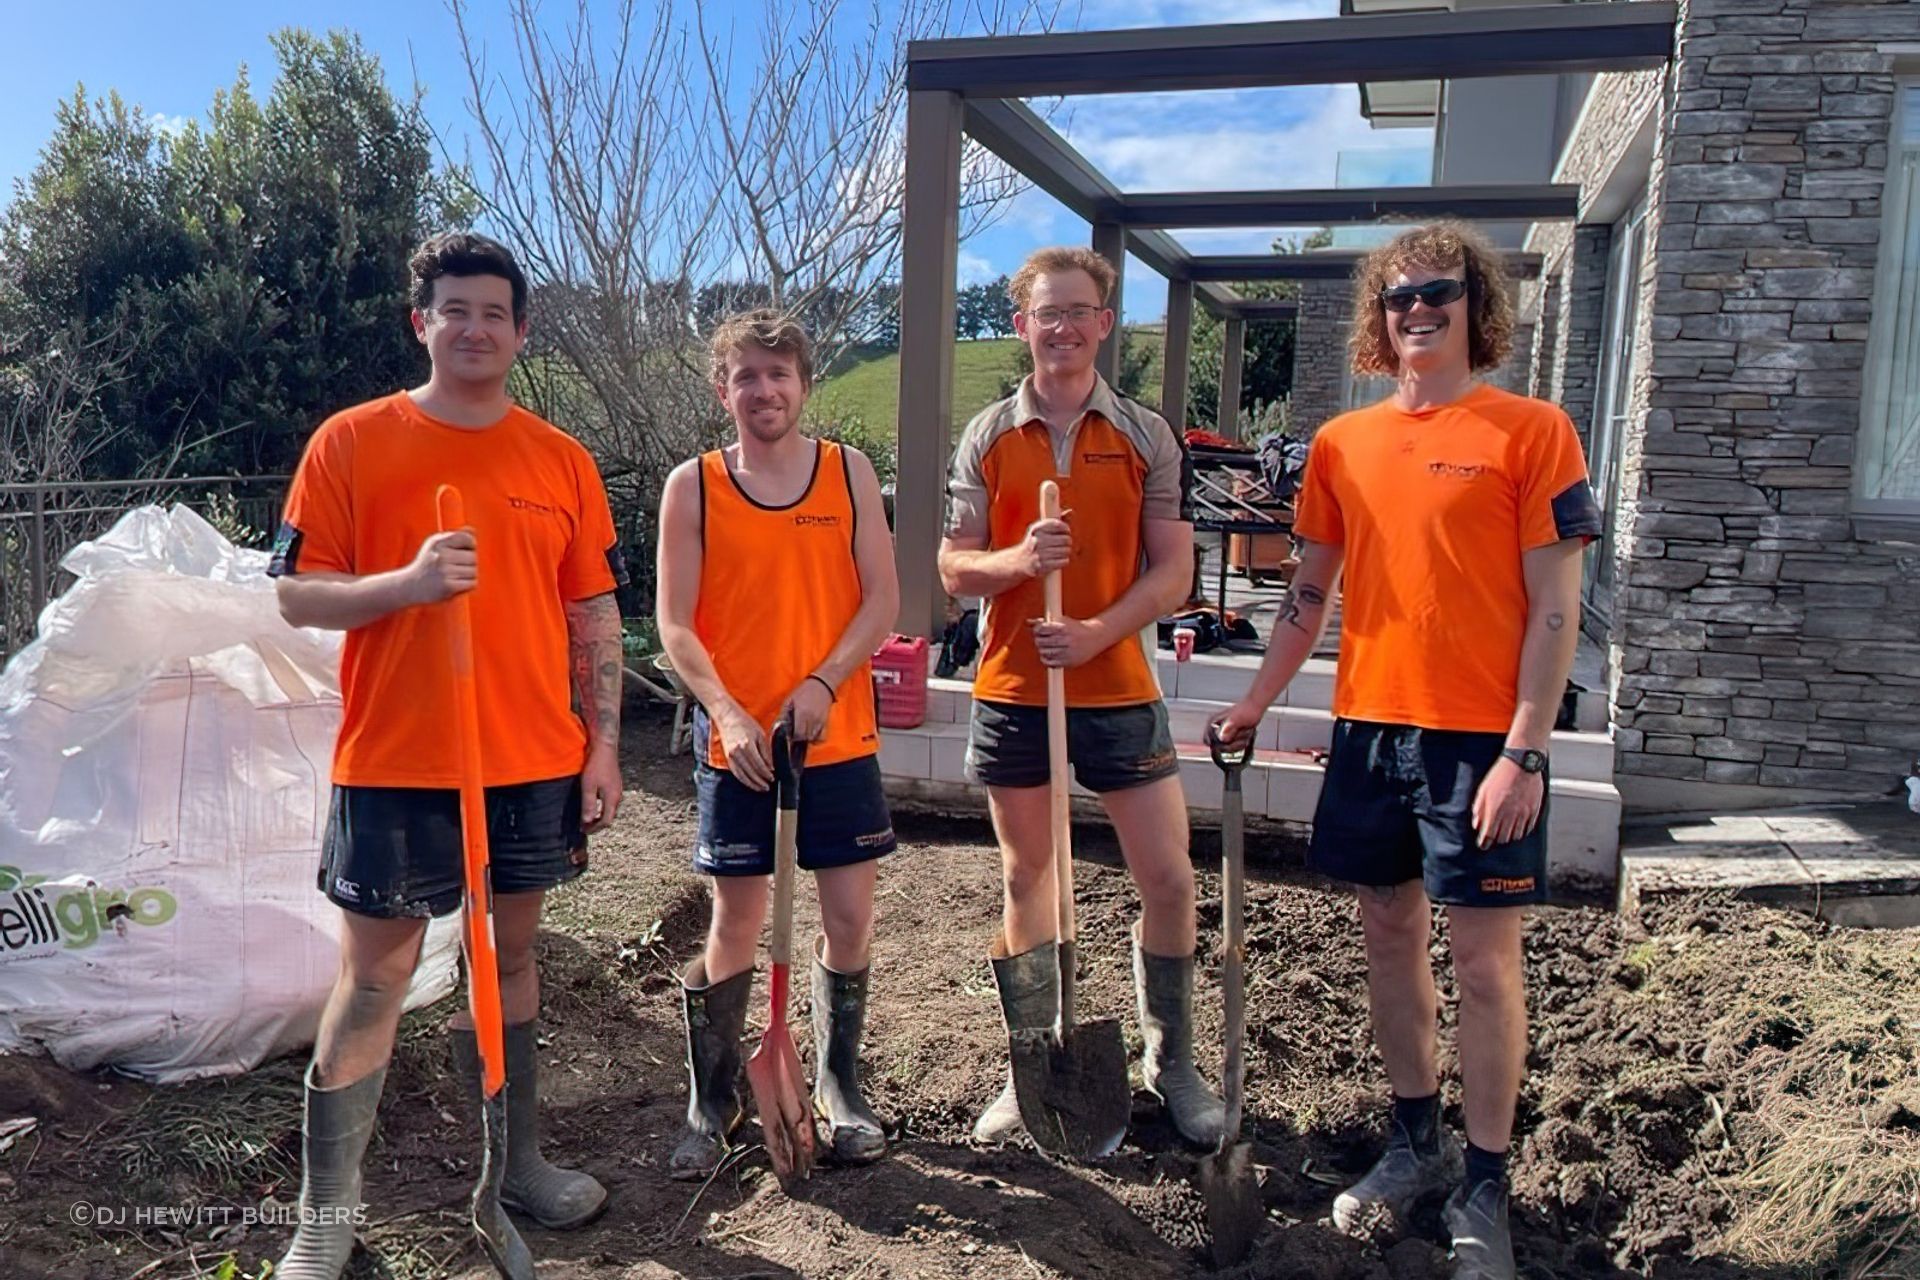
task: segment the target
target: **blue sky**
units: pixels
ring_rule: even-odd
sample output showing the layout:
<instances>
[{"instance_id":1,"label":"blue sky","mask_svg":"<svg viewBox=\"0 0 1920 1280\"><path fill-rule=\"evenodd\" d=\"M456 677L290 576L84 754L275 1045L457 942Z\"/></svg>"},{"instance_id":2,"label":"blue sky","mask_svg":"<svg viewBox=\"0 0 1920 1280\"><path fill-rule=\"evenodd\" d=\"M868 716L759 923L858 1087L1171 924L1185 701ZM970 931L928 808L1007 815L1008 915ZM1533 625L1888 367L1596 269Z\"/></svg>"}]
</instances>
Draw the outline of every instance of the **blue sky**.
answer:
<instances>
[{"instance_id":1,"label":"blue sky","mask_svg":"<svg viewBox=\"0 0 1920 1280\"><path fill-rule=\"evenodd\" d=\"M419 78L433 124L457 145L464 129L463 71L446 7L436 0L172 0L59 0L9 7L8 112L0 115L0 190L10 198L15 182L30 171L52 127L55 105L83 82L91 96L114 90L149 113L173 120L199 115L244 62L262 93L273 64L268 35L286 25L351 29L383 62L397 87ZM1347 183L1425 182L1431 134L1415 130L1372 131L1361 118L1353 85L1070 99L1055 116L1055 124L1124 190L1160 190L1335 186L1337 162ZM1337 0L1087 0L1073 25L1086 29L1324 16L1337 12ZM1086 225L1039 193L1028 193L1000 221L961 247L961 281L996 277L1040 244L1085 241ZM1126 299L1128 319L1152 319L1164 311L1164 282L1132 262ZM1182 241L1205 253L1263 250L1279 228L1249 232L1181 232ZM476 0L479 38L505 51L504 0ZM761 11L756 0L703 0L710 19ZM547 0L557 18L572 8L572 0Z\"/></svg>"}]
</instances>

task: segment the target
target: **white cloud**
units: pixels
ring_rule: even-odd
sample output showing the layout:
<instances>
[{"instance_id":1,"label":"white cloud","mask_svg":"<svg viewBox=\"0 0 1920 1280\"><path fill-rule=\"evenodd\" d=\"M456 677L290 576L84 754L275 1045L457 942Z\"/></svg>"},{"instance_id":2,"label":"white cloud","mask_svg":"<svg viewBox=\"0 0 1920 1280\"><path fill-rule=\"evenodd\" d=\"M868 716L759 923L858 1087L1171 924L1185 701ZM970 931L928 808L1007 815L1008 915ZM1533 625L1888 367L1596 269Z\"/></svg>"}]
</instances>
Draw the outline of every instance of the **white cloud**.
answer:
<instances>
[{"instance_id":1,"label":"white cloud","mask_svg":"<svg viewBox=\"0 0 1920 1280\"><path fill-rule=\"evenodd\" d=\"M1001 274L986 257L964 250L959 251L957 262L957 284L962 287L991 281Z\"/></svg>"},{"instance_id":2,"label":"white cloud","mask_svg":"<svg viewBox=\"0 0 1920 1280\"><path fill-rule=\"evenodd\" d=\"M1356 87L1342 84L1305 89L1241 91L1229 94L1156 95L1139 110L1115 110L1078 116L1066 125L1070 139L1123 190L1148 191L1318 188L1334 186L1340 151L1392 152L1392 158L1413 167L1431 154L1431 131L1397 130L1388 137L1372 129L1360 114Z\"/></svg>"},{"instance_id":3,"label":"white cloud","mask_svg":"<svg viewBox=\"0 0 1920 1280\"><path fill-rule=\"evenodd\" d=\"M169 137L177 137L185 132L188 126L195 121L195 116L157 112L146 113L146 119L156 133Z\"/></svg>"}]
</instances>

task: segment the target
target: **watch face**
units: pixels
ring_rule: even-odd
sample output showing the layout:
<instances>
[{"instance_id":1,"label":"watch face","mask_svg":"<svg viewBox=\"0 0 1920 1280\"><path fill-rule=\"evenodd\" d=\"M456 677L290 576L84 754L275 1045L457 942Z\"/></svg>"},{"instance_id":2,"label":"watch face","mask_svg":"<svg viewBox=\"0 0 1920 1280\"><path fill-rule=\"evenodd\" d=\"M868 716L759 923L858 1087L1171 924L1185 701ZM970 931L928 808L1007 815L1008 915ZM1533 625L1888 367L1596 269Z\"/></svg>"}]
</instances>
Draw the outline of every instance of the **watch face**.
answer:
<instances>
[{"instance_id":1,"label":"watch face","mask_svg":"<svg viewBox=\"0 0 1920 1280\"><path fill-rule=\"evenodd\" d=\"M1537 750L1527 750L1523 755L1521 766L1524 771L1531 773L1539 773L1543 771L1547 762L1545 754Z\"/></svg>"}]
</instances>

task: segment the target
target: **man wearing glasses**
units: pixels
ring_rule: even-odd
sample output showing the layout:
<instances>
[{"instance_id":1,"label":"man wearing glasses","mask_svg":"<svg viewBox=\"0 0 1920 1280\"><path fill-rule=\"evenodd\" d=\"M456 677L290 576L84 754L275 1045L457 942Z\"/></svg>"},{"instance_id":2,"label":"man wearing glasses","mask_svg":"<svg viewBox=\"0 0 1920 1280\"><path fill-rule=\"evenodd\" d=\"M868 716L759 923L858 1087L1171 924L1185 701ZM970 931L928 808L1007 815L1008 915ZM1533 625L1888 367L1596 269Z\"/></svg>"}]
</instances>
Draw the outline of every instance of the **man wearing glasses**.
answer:
<instances>
[{"instance_id":1,"label":"man wearing glasses","mask_svg":"<svg viewBox=\"0 0 1920 1280\"><path fill-rule=\"evenodd\" d=\"M1522 956L1523 907L1546 900L1547 748L1576 647L1582 547L1601 531L1577 434L1560 408L1476 382L1473 375L1499 366L1510 350L1514 315L1496 251L1470 227L1446 223L1408 230L1368 257L1357 272L1352 370L1398 378L1393 396L1328 422L1312 443L1294 531L1307 545L1259 673L1246 697L1217 720L1223 738L1244 739L1313 650L1343 565L1345 580L1333 743L1309 851L1310 866L1356 885L1366 946L1371 1024L1395 1094L1385 1155L1333 1205L1334 1224L1352 1235L1404 1225L1416 1200L1452 1189L1444 1211L1461 1280L1509 1280L1516 1275L1508 1225L1506 1158L1528 1042ZM1429 952L1432 903L1444 906L1460 1000L1458 1045L1467 1146L1464 1155L1441 1124L1436 1055L1437 999Z\"/></svg>"},{"instance_id":2,"label":"man wearing glasses","mask_svg":"<svg viewBox=\"0 0 1920 1280\"><path fill-rule=\"evenodd\" d=\"M987 407L968 425L955 454L949 485L950 513L938 563L948 593L982 598L982 640L967 753L969 772L985 785L1003 863L1005 915L990 955L1009 1031L1046 1027L1058 1017L1060 967L1074 962L1056 946L1046 715L1046 669L1065 668L1069 758L1078 783L1100 796L1143 904L1134 932L1134 972L1145 1048L1143 1074L1184 1140L1205 1148L1218 1143L1224 1108L1193 1067L1191 1022L1195 906L1186 812L1168 718L1140 631L1186 598L1190 584L1192 535L1182 443L1170 425L1151 410L1115 393L1094 369L1095 355L1116 321L1107 304L1117 276L1111 264L1087 248L1049 248L1032 255L1010 282L1017 331L1032 353L1034 371L1012 396ZM1010 1078L975 1126L976 1141L1003 1143L1022 1127ZM1065 621L1043 623L1043 576L1062 569ZM1060 485L1064 519L1041 519L1037 491L1046 479Z\"/></svg>"}]
</instances>

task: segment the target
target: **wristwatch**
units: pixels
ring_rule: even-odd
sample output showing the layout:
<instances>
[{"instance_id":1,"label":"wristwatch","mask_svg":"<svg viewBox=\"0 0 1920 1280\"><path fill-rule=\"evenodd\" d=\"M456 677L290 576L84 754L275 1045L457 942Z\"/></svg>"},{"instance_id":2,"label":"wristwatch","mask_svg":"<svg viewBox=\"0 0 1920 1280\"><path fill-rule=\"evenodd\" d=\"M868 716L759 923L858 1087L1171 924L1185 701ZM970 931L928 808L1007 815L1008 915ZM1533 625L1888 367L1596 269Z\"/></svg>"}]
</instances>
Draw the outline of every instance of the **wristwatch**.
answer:
<instances>
[{"instance_id":1,"label":"wristwatch","mask_svg":"<svg viewBox=\"0 0 1920 1280\"><path fill-rule=\"evenodd\" d=\"M1526 774L1541 774L1545 769L1549 760L1547 754L1537 749L1508 748L1502 749L1501 756L1515 763Z\"/></svg>"}]
</instances>

